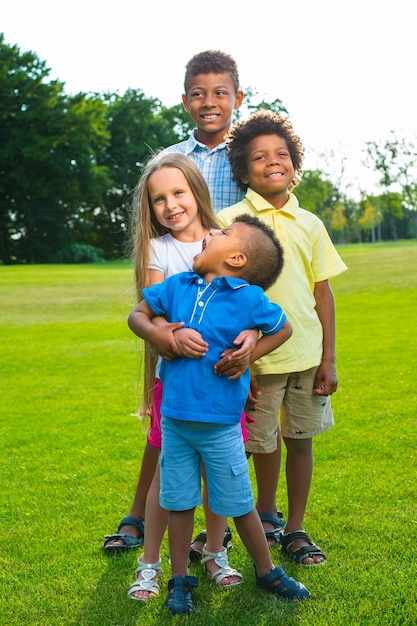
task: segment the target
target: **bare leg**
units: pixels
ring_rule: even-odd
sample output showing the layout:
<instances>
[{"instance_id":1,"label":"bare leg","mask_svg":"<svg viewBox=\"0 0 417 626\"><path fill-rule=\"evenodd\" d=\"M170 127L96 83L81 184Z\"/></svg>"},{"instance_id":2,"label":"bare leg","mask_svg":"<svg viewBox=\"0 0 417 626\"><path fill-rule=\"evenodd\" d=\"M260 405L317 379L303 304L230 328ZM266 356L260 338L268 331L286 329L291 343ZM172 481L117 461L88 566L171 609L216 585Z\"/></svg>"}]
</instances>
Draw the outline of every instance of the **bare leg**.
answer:
<instances>
[{"instance_id":1,"label":"bare leg","mask_svg":"<svg viewBox=\"0 0 417 626\"><path fill-rule=\"evenodd\" d=\"M223 545L226 524L228 519L226 518L215 514L207 507L205 509L205 513L207 536L207 542L205 547L208 552L217 553L222 553L225 549ZM221 586L230 586L234 584L241 584L242 576L231 575L222 579L220 583ZM204 565L208 572L212 574L219 570L219 565L212 559L205 562ZM204 484L204 489L208 490L205 483Z\"/></svg>"},{"instance_id":2,"label":"bare leg","mask_svg":"<svg viewBox=\"0 0 417 626\"><path fill-rule=\"evenodd\" d=\"M265 535L263 531L263 527L256 509L252 509L248 514L234 518L235 523L239 534L254 563L258 577L265 576L274 570L274 566L271 559L269 549ZM292 579L288 578L282 569L282 575L271 582L268 586L269 590L274 587L282 583L279 595L283 595L283 592L288 591L287 585L291 586L289 593L289 599L297 600L301 597L306 597L307 592L303 586Z\"/></svg>"},{"instance_id":3,"label":"bare leg","mask_svg":"<svg viewBox=\"0 0 417 626\"><path fill-rule=\"evenodd\" d=\"M189 550L194 524L194 508L184 511L170 511L168 517L168 529L169 545L171 564L171 574L172 578L178 575L182 577L188 575L188 566Z\"/></svg>"},{"instance_id":4,"label":"bare leg","mask_svg":"<svg viewBox=\"0 0 417 626\"><path fill-rule=\"evenodd\" d=\"M208 551L213 552L219 552L223 551L223 544L226 524L227 522L227 518L214 514L208 507L205 507L205 513L207 537L207 541L205 546Z\"/></svg>"},{"instance_id":5,"label":"bare leg","mask_svg":"<svg viewBox=\"0 0 417 626\"><path fill-rule=\"evenodd\" d=\"M303 521L308 499L309 492L311 484L313 469L313 462L312 439L304 439L300 440L283 438L287 449L286 472L288 496L288 519L283 533L288 533L297 530L303 530ZM317 554L312 557L307 557L303 560L303 564L319 563L325 558ZM290 548L292 551L309 544L303 541L297 541Z\"/></svg>"},{"instance_id":6,"label":"bare leg","mask_svg":"<svg viewBox=\"0 0 417 626\"><path fill-rule=\"evenodd\" d=\"M129 512L129 516L140 518L145 517L145 510L148 493L155 474L158 463L158 459L160 450L146 443L142 460L140 472L132 506Z\"/></svg>"},{"instance_id":7,"label":"bare leg","mask_svg":"<svg viewBox=\"0 0 417 626\"><path fill-rule=\"evenodd\" d=\"M281 439L279 431L277 437L277 449L273 452L268 454L252 453L257 485L257 496L256 509L261 514L266 514L277 515L276 500L276 492L277 492L281 460ZM274 526L267 522L261 522L265 531L274 531ZM268 540L269 545L275 545L274 540Z\"/></svg>"},{"instance_id":8,"label":"bare leg","mask_svg":"<svg viewBox=\"0 0 417 626\"><path fill-rule=\"evenodd\" d=\"M259 577L270 572L274 568L271 558L270 553L264 532L263 527L256 509L252 509L248 514L234 518L235 525L240 536L255 565Z\"/></svg>"},{"instance_id":9,"label":"bare leg","mask_svg":"<svg viewBox=\"0 0 417 626\"><path fill-rule=\"evenodd\" d=\"M160 507L159 501L160 481L160 472L159 465L158 465L150 488L146 504L145 519L146 535L144 543L144 551L140 558L141 562L150 564L158 562L160 557L160 548L167 524L168 520L168 511ZM140 590L131 594L140 599L149 599L156 595L145 590ZM139 572L136 579L139 581L144 577ZM152 579L156 582L158 574Z\"/></svg>"},{"instance_id":10,"label":"bare leg","mask_svg":"<svg viewBox=\"0 0 417 626\"><path fill-rule=\"evenodd\" d=\"M202 474L203 482L202 499L206 522L207 525L212 527L211 537L210 540L210 545L213 545L214 542L218 543L217 540L217 530L215 527L215 522L211 521L210 518L213 514L210 510L208 504L208 492L206 483L205 478L205 471L204 464L202 464ZM193 549L201 554L204 546L205 545L203 541L194 541L190 544ZM223 539L224 533L224 526L223 529L223 534L220 545L222 546ZM207 541L209 539L207 535ZM207 534L207 528L206 531Z\"/></svg>"},{"instance_id":11,"label":"bare leg","mask_svg":"<svg viewBox=\"0 0 417 626\"><path fill-rule=\"evenodd\" d=\"M257 497L256 508L259 513L267 513L276 514L276 494L278 483L281 456L280 449L268 454L256 453L252 454L256 476L257 488Z\"/></svg>"},{"instance_id":12,"label":"bare leg","mask_svg":"<svg viewBox=\"0 0 417 626\"><path fill-rule=\"evenodd\" d=\"M227 518L217 515L211 511L208 505L208 494L207 485L205 479L205 471L204 464L202 464L203 489L202 498L205 515L207 540L205 547L208 552L219 553L223 551L223 545L226 523L227 525ZM222 586L230 585L234 583L238 584L241 580L241 576L229 576L221 581ZM219 566L212 560L205 562L206 569L212 574L219 569ZM204 546L204 542L194 542L190 545L195 549L201 552Z\"/></svg>"},{"instance_id":13,"label":"bare leg","mask_svg":"<svg viewBox=\"0 0 417 626\"><path fill-rule=\"evenodd\" d=\"M130 510L128 516L141 519L145 518L145 509L148 492L154 476L159 454L159 449L146 443L143 455L139 477L133 502ZM129 525L125 525L118 530L122 534L126 534L135 537L139 537L139 531L135 526ZM108 543L108 545L122 545L123 542L115 540Z\"/></svg>"}]
</instances>

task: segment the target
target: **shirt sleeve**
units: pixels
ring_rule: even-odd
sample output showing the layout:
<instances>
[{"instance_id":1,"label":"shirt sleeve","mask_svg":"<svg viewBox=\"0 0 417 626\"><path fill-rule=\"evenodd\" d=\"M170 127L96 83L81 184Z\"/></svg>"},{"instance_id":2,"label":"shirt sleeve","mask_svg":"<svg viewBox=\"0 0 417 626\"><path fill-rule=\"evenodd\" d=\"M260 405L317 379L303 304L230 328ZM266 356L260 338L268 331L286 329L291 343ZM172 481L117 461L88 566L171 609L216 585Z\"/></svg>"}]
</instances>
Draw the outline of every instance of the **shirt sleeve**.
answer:
<instances>
[{"instance_id":1,"label":"shirt sleeve","mask_svg":"<svg viewBox=\"0 0 417 626\"><path fill-rule=\"evenodd\" d=\"M282 328L285 323L287 318L286 315L280 306L276 303L271 302L260 287L255 289L258 291L257 297L251 298L253 305L252 310L253 328L257 328L261 331L263 335L272 335L277 333Z\"/></svg>"},{"instance_id":2,"label":"shirt sleeve","mask_svg":"<svg viewBox=\"0 0 417 626\"><path fill-rule=\"evenodd\" d=\"M168 279L160 283L155 284L142 290L142 296L145 301L152 310L156 316L165 316L169 313L167 312L168 306L168 300L167 287L169 280Z\"/></svg>"},{"instance_id":3,"label":"shirt sleeve","mask_svg":"<svg viewBox=\"0 0 417 626\"><path fill-rule=\"evenodd\" d=\"M320 221L316 228L313 246L313 262L312 271L313 269L314 282L318 282L330 279L338 275L347 270L347 266L343 261L336 250L323 223Z\"/></svg>"},{"instance_id":4,"label":"shirt sleeve","mask_svg":"<svg viewBox=\"0 0 417 626\"><path fill-rule=\"evenodd\" d=\"M154 270L161 271L166 277L168 273L167 270L168 262L167 251L167 247L162 237L151 239L150 244L150 250L149 269Z\"/></svg>"}]
</instances>

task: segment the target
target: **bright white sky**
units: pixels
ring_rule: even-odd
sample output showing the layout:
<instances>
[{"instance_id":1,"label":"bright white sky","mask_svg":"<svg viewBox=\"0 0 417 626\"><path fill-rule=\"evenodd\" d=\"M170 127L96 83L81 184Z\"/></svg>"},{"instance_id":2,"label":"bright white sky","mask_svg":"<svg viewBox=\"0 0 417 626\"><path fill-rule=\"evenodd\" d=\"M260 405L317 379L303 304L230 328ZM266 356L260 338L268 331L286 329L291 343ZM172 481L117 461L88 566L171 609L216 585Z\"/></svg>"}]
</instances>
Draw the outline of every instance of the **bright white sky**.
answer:
<instances>
[{"instance_id":1,"label":"bright white sky","mask_svg":"<svg viewBox=\"0 0 417 626\"><path fill-rule=\"evenodd\" d=\"M232 55L238 63L242 88L253 86L268 102L279 98L287 109L296 131L302 138L306 150L305 169L317 168L328 172L333 182L339 182L344 158L346 168L341 182L351 196L357 196L359 188L371 191L373 178L361 164L365 142L389 139L391 129L401 138L415 138L417 134L416 49L414 3L409 0L299 0L293 3L241 2L212 0L204 4L191 1L122 0L112 3L95 0L74 0L64 3L53 0L22 0L3 4L0 13L0 29L9 45L17 44L21 52L32 51L51 69L50 78L62 81L68 94L91 91L124 93L128 88L142 89L146 97L155 97L168 107L180 102L186 62L196 53L208 49L219 49Z\"/></svg>"}]
</instances>

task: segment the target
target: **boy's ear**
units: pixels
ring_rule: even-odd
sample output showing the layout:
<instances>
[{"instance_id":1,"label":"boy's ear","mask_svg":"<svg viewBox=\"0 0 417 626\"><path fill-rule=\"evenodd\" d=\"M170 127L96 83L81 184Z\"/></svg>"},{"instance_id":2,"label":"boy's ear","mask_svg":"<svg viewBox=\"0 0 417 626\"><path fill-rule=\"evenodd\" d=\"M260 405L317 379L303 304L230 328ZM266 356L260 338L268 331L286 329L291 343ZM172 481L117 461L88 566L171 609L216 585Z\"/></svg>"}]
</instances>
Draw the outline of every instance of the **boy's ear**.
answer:
<instances>
[{"instance_id":1,"label":"boy's ear","mask_svg":"<svg viewBox=\"0 0 417 626\"><path fill-rule=\"evenodd\" d=\"M244 94L242 90L238 90L236 94L235 101L234 110L239 109L242 103L244 96Z\"/></svg>"},{"instance_id":2,"label":"boy's ear","mask_svg":"<svg viewBox=\"0 0 417 626\"><path fill-rule=\"evenodd\" d=\"M182 100L183 106L186 112L189 112L188 100L186 96L186 94L182 94Z\"/></svg>"},{"instance_id":3,"label":"boy's ear","mask_svg":"<svg viewBox=\"0 0 417 626\"><path fill-rule=\"evenodd\" d=\"M242 177L241 178L241 182L245 184L249 184L249 180L247 176L246 175Z\"/></svg>"},{"instance_id":4,"label":"boy's ear","mask_svg":"<svg viewBox=\"0 0 417 626\"><path fill-rule=\"evenodd\" d=\"M236 251L228 256L225 260L225 262L229 267L234 268L238 268L243 267L245 266L247 262L247 258L245 254L244 253L240 251Z\"/></svg>"}]
</instances>

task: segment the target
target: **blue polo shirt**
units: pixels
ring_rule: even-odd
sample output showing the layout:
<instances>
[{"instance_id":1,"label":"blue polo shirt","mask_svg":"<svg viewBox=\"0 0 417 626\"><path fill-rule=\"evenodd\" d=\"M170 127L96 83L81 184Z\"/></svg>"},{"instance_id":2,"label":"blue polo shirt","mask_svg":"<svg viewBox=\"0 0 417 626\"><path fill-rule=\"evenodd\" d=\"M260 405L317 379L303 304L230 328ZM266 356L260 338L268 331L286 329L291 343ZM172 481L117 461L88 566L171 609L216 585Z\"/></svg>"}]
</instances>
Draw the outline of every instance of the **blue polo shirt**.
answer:
<instances>
[{"instance_id":1,"label":"blue polo shirt","mask_svg":"<svg viewBox=\"0 0 417 626\"><path fill-rule=\"evenodd\" d=\"M199 331L209 346L207 354L199 359L180 357L162 363L160 374L164 387L161 414L174 419L197 422L235 424L239 422L248 394L250 379L250 370L235 381L214 374L214 365L220 360L222 351L233 346L233 341L242 330L256 328L266 335L274 334L280 330L286 321L286 317L280 306L269 301L262 289L243 280L229 277L215 277L209 285L201 276L193 272L184 272L173 276L160 283L143 290L143 297L154 313L165 317L171 322L183 321L185 326Z\"/></svg>"}]
</instances>

